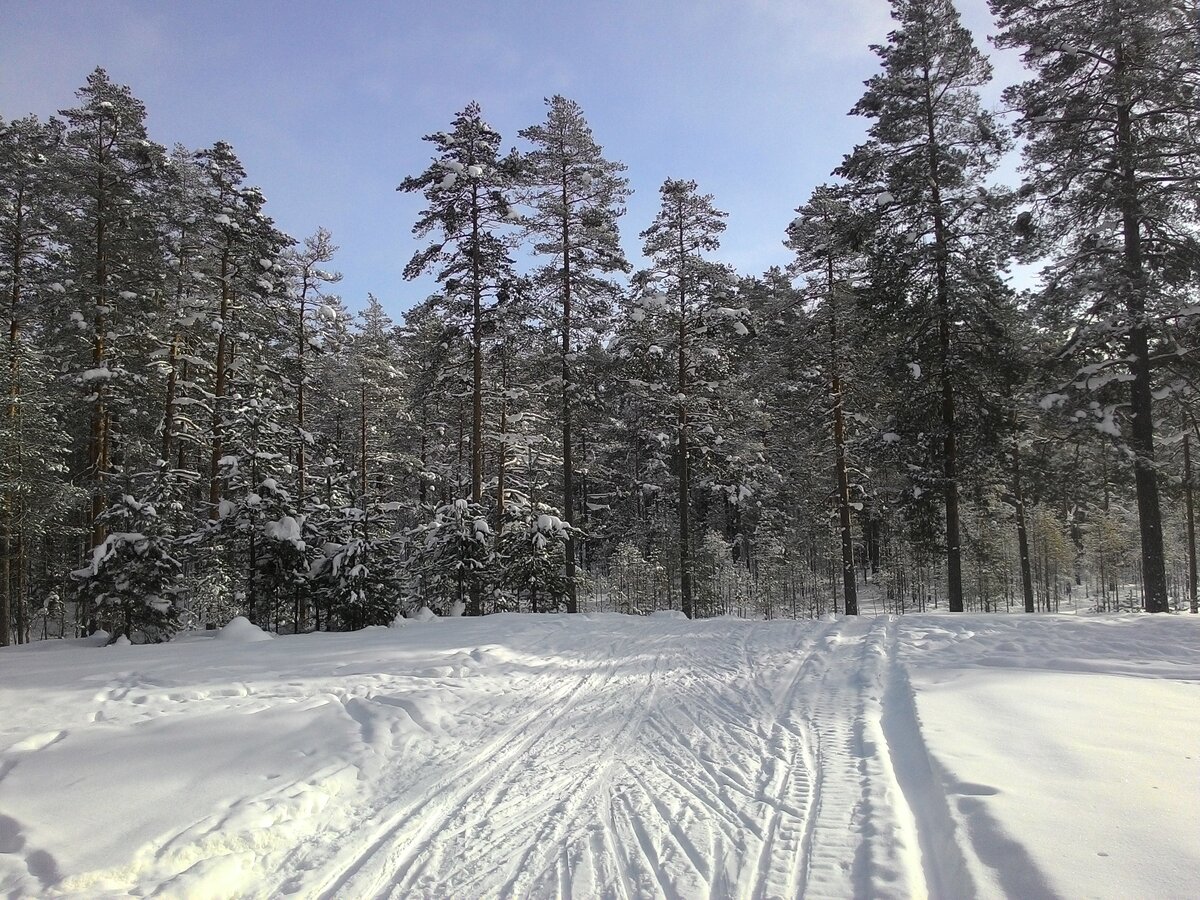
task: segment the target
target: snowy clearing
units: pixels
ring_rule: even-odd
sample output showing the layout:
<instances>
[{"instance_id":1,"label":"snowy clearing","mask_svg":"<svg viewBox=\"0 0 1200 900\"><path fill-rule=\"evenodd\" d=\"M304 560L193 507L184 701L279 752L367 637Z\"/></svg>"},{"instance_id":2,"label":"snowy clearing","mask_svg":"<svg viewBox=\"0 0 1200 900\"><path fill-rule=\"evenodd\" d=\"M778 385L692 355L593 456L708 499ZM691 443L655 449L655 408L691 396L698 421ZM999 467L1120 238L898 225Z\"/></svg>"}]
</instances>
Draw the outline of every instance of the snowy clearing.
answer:
<instances>
[{"instance_id":1,"label":"snowy clearing","mask_svg":"<svg viewBox=\"0 0 1200 900\"><path fill-rule=\"evenodd\" d=\"M610 898L1192 897L1199 882L1200 620L1178 616L919 616L784 622L611 616L508 615L254 641L243 626L228 641L194 633L169 645L97 647L86 641L41 643L0 652L0 890L7 897L600 897Z\"/></svg>"}]
</instances>

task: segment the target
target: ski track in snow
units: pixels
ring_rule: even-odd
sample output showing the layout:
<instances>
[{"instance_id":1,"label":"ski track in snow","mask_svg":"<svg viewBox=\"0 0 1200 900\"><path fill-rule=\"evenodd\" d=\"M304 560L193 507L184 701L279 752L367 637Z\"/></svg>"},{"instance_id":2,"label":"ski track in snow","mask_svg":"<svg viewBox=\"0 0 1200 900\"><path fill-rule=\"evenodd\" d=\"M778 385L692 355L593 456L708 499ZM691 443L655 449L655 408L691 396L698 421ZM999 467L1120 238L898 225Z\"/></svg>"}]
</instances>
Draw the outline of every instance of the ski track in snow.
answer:
<instances>
[{"instance_id":1,"label":"ski track in snow","mask_svg":"<svg viewBox=\"0 0 1200 900\"><path fill-rule=\"evenodd\" d=\"M55 688L61 703L27 712L18 729L0 730L0 803L13 780L44 778L57 754L134 734L170 741L209 733L217 760L245 734L249 749L230 764L245 781L191 815L149 823L124 858L98 866L56 857L54 829L15 808L0 815L0 896L220 896L354 898L748 898L758 900L1056 895L1019 845L1009 847L1020 873L993 857L1008 838L985 806L998 788L955 780L928 748L905 660L935 651L952 664L1003 668L1013 657L971 654L972 632L956 624L915 626L886 617L796 623L581 617L523 617L420 626L365 635L304 637L306 654L289 655L288 638L204 660L205 641L164 648L84 651L93 665ZM1179 674L1179 658L1152 655L1148 665L1129 664L1130 675ZM1046 664L1083 673L1100 664L1080 652ZM1013 619L995 627L1000 650L1022 638ZM114 672L116 653L146 665ZM978 879L996 871L1002 891Z\"/></svg>"}]
</instances>

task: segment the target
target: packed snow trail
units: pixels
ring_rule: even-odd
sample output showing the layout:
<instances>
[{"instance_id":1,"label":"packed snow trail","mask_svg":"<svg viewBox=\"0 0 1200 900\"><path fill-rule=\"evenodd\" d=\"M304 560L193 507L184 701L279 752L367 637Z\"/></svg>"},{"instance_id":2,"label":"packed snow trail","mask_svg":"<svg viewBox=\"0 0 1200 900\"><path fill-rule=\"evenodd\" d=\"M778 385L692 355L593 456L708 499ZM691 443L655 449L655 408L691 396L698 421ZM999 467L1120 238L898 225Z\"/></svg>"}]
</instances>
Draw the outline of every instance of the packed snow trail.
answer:
<instances>
[{"instance_id":1,"label":"packed snow trail","mask_svg":"<svg viewBox=\"0 0 1200 900\"><path fill-rule=\"evenodd\" d=\"M798 622L697 621L663 616L501 616L261 641L253 629L231 628L223 641L200 635L158 647L99 647L68 641L0 653L0 895L96 897L510 898L932 898L1092 896L1185 896L1200 874L1200 852L1170 822L1189 822L1198 801L1193 757L1200 739L1200 626L1185 618L886 617ZM1088 727L1082 712L1069 740L1052 732L1088 696L1087 717L1131 715L1149 703L1173 716L1146 790L1111 792L1111 772L1091 770L1084 785L1070 779L1089 762L1070 755ZM1077 810L1028 791L1029 778L1045 791L1121 815L1122 836L1079 824ZM1122 771L1145 746L1108 732L1104 745ZM1124 857L1154 855L1150 827L1168 832L1165 871ZM1070 827L1075 835L1073 869L1057 868L1053 837ZM1090 872L1111 859L1114 871L1136 871L1135 882ZM1021 678L1037 680L1039 692L1006 700ZM1127 723L1142 734L1153 732L1153 720ZM1036 759L1041 746L1054 748L1054 759Z\"/></svg>"}]
</instances>

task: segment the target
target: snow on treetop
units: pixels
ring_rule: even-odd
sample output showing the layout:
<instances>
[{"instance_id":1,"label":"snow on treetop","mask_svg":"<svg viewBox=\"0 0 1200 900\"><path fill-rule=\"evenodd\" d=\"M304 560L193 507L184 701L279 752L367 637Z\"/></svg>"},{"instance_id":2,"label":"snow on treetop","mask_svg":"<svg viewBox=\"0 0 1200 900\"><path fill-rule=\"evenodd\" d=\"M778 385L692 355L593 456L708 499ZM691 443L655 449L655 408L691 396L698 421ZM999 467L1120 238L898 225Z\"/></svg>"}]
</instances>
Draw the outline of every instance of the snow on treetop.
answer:
<instances>
[{"instance_id":1,"label":"snow on treetop","mask_svg":"<svg viewBox=\"0 0 1200 900\"><path fill-rule=\"evenodd\" d=\"M286 515L277 520L266 523L264 530L268 537L283 543L290 543L298 550L304 551L306 544L301 538L301 529L300 524L294 516Z\"/></svg>"}]
</instances>

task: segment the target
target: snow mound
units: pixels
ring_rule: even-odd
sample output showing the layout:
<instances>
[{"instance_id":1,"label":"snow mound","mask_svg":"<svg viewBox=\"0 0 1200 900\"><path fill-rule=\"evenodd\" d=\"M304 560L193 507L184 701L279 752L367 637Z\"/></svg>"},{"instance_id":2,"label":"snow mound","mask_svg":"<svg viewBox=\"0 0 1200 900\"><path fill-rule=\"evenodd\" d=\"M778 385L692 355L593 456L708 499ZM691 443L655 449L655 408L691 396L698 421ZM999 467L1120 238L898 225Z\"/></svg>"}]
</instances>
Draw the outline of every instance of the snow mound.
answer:
<instances>
[{"instance_id":1,"label":"snow mound","mask_svg":"<svg viewBox=\"0 0 1200 900\"><path fill-rule=\"evenodd\" d=\"M388 627L395 628L403 628L409 624L402 611L398 611Z\"/></svg>"},{"instance_id":2,"label":"snow mound","mask_svg":"<svg viewBox=\"0 0 1200 900\"><path fill-rule=\"evenodd\" d=\"M656 619L676 620L687 621L687 618L683 612L679 610L657 610L651 613L650 617Z\"/></svg>"},{"instance_id":3,"label":"snow mound","mask_svg":"<svg viewBox=\"0 0 1200 900\"><path fill-rule=\"evenodd\" d=\"M102 647L107 645L111 639L111 635L103 629L99 629L91 634L87 640L92 646Z\"/></svg>"},{"instance_id":4,"label":"snow mound","mask_svg":"<svg viewBox=\"0 0 1200 900\"><path fill-rule=\"evenodd\" d=\"M221 629L217 635L218 639L242 643L252 643L272 640L273 636L252 623L245 616L237 616Z\"/></svg>"},{"instance_id":5,"label":"snow mound","mask_svg":"<svg viewBox=\"0 0 1200 900\"><path fill-rule=\"evenodd\" d=\"M130 646L131 642L128 636L122 634L112 642L111 646L116 646L121 647Z\"/></svg>"},{"instance_id":6,"label":"snow mound","mask_svg":"<svg viewBox=\"0 0 1200 900\"><path fill-rule=\"evenodd\" d=\"M412 614L409 618L414 621L419 622L429 622L437 619L436 614L426 606L422 606Z\"/></svg>"}]
</instances>

